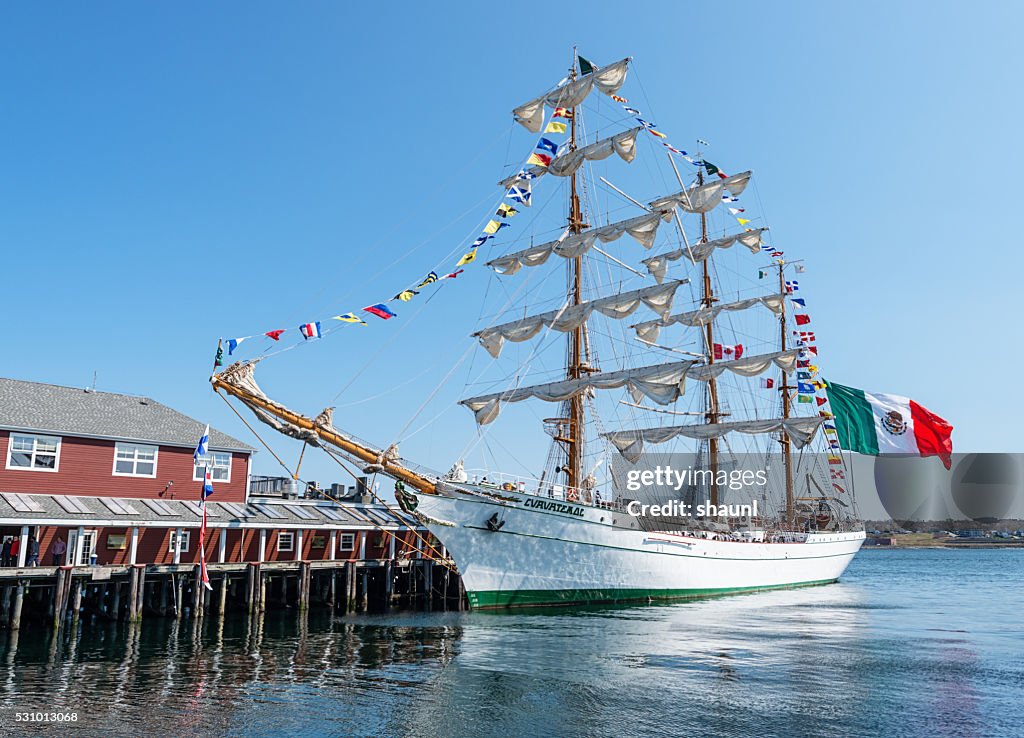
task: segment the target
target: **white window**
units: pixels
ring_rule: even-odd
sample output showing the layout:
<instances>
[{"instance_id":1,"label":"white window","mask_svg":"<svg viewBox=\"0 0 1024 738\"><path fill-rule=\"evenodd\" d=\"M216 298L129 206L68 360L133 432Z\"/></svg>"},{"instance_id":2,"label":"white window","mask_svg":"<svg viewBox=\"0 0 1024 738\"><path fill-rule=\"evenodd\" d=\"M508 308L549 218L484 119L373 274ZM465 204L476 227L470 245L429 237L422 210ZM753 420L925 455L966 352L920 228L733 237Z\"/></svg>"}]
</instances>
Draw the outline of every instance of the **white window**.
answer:
<instances>
[{"instance_id":1,"label":"white window","mask_svg":"<svg viewBox=\"0 0 1024 738\"><path fill-rule=\"evenodd\" d=\"M279 532L277 539L277 552L294 552L294 532Z\"/></svg>"},{"instance_id":2,"label":"white window","mask_svg":"<svg viewBox=\"0 0 1024 738\"><path fill-rule=\"evenodd\" d=\"M61 439L58 437L12 433L10 437L9 450L7 461L7 469L14 469L45 471L54 472L58 471L58 465Z\"/></svg>"},{"instance_id":3,"label":"white window","mask_svg":"<svg viewBox=\"0 0 1024 738\"><path fill-rule=\"evenodd\" d=\"M349 551L354 550L355 540L355 535L352 533L342 533L340 536L339 546L341 551Z\"/></svg>"},{"instance_id":4,"label":"white window","mask_svg":"<svg viewBox=\"0 0 1024 738\"><path fill-rule=\"evenodd\" d=\"M182 530L180 538L180 553L187 553L190 546L190 530ZM169 540L169 553L175 553L175 545L178 540L178 535L176 530L171 530Z\"/></svg>"},{"instance_id":5,"label":"white window","mask_svg":"<svg viewBox=\"0 0 1024 738\"><path fill-rule=\"evenodd\" d=\"M196 460L193 481L203 481L205 478L205 469L208 464L211 469L212 482L230 482L231 460L231 454L228 452L208 452L205 456Z\"/></svg>"},{"instance_id":6,"label":"white window","mask_svg":"<svg viewBox=\"0 0 1024 738\"><path fill-rule=\"evenodd\" d=\"M126 443L116 443L113 472L114 476L127 476L156 478L158 448L154 446Z\"/></svg>"}]
</instances>

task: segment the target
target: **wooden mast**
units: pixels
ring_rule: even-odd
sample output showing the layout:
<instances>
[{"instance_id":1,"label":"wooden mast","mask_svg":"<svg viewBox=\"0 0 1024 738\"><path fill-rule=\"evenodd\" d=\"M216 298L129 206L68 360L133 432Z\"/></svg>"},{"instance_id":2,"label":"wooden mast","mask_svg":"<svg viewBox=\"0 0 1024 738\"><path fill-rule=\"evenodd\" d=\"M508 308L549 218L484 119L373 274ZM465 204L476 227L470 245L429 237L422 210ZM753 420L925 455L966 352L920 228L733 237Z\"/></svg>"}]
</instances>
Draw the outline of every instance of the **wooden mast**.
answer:
<instances>
[{"instance_id":1,"label":"wooden mast","mask_svg":"<svg viewBox=\"0 0 1024 738\"><path fill-rule=\"evenodd\" d=\"M784 462L786 483L786 521L789 526L793 526L795 522L794 496L791 453L791 438L783 431L781 438ZM786 301L785 296L787 292L784 279L784 263L779 259L777 266L778 271L779 291L783 296L782 307L780 318L780 351L786 351L787 347L786 322ZM783 369L781 373L782 413L784 419L789 419L791 410L791 397L787 374Z\"/></svg>"},{"instance_id":2,"label":"wooden mast","mask_svg":"<svg viewBox=\"0 0 1024 738\"><path fill-rule=\"evenodd\" d=\"M567 486L579 488L583 482L582 473L584 449L584 435L585 429L584 400L581 394L569 399L569 424L567 476ZM583 326L581 325L568 334L567 379L579 379L585 371L582 357L583 339ZM577 186L577 176L575 172L571 175L570 186L569 230L573 234L579 234L584 226ZM573 306L582 303L582 257L578 256L568 261ZM575 150L577 142L577 109L573 107L570 122L571 131L569 143L570 151ZM576 80L576 63L574 50L573 64L569 74L570 80Z\"/></svg>"},{"instance_id":3,"label":"wooden mast","mask_svg":"<svg viewBox=\"0 0 1024 738\"><path fill-rule=\"evenodd\" d=\"M710 485L710 503L716 507L719 503L719 493L717 481L718 461L718 438L710 438L709 443L709 460L712 477ZM708 423L718 423L720 417L717 386L717 381L713 376L708 382L708 408L705 416ZM703 278L702 307L709 308L718 300L714 297L708 264L711 258L710 256L703 261ZM714 320L710 319L706 327L706 346L709 365L714 363L714 335L713 330ZM707 224L707 217L705 212L701 212L701 243L706 243L708 239ZM704 184L703 171L698 168L698 186Z\"/></svg>"}]
</instances>

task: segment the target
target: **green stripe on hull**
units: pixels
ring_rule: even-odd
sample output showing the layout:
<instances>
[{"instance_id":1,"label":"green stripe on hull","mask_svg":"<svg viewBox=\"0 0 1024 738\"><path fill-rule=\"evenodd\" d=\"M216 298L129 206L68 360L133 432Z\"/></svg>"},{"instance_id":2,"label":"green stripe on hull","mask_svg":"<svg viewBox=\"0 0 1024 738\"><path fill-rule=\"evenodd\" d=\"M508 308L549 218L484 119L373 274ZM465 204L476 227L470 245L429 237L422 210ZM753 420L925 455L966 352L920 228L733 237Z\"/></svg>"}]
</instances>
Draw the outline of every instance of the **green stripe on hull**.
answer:
<instances>
[{"instance_id":1,"label":"green stripe on hull","mask_svg":"<svg viewBox=\"0 0 1024 738\"><path fill-rule=\"evenodd\" d=\"M689 589L632 589L520 590L505 591L499 590L466 592L471 606L475 609L492 609L590 604L644 602L651 600L675 600L692 599L779 589L786 589L835 583L836 578L790 584L727 588Z\"/></svg>"}]
</instances>

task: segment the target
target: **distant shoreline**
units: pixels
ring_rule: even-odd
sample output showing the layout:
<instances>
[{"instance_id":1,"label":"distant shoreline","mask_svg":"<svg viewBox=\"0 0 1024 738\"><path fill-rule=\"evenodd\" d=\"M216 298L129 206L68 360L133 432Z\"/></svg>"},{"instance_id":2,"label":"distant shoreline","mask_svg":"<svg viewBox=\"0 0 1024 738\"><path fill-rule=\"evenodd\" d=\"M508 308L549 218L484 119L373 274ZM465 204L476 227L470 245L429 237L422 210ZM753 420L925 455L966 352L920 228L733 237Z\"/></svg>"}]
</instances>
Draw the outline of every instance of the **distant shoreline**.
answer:
<instances>
[{"instance_id":1,"label":"distant shoreline","mask_svg":"<svg viewBox=\"0 0 1024 738\"><path fill-rule=\"evenodd\" d=\"M986 549L1009 548L1024 548L1024 539L966 538L934 538L929 534L915 534L897 534L890 536L869 536L866 540L862 550L878 549L882 550L903 549L940 548L949 549Z\"/></svg>"}]
</instances>

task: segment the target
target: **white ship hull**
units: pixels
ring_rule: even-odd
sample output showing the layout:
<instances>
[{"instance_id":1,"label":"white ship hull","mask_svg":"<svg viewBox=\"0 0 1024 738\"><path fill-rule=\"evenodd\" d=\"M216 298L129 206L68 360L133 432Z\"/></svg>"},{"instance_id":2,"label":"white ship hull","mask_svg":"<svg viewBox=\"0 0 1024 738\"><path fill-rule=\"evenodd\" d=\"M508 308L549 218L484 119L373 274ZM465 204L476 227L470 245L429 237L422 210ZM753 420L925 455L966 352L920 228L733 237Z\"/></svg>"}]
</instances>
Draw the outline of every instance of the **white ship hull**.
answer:
<instances>
[{"instance_id":1,"label":"white ship hull","mask_svg":"<svg viewBox=\"0 0 1024 738\"><path fill-rule=\"evenodd\" d=\"M450 490L438 495L418 495L417 515L448 550L459 568L472 608L486 608L677 599L830 583L838 580L860 548L866 535L861 531L800 534L801 542L777 543L718 540L677 533L655 533L620 526L636 520L620 513L513 492L490 492L493 497ZM493 532L486 522L496 514L500 529ZM610 525L614 514L617 526Z\"/></svg>"}]
</instances>

